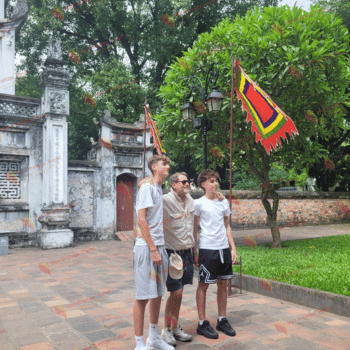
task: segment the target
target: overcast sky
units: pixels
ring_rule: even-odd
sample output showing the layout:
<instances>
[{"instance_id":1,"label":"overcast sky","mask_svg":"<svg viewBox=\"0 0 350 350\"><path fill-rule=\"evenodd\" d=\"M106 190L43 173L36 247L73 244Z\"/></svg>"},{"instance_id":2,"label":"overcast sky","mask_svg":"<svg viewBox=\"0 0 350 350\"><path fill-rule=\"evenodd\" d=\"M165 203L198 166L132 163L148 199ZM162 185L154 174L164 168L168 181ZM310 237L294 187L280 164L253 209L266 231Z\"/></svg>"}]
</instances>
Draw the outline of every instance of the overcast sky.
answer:
<instances>
[{"instance_id":1,"label":"overcast sky","mask_svg":"<svg viewBox=\"0 0 350 350\"><path fill-rule=\"evenodd\" d=\"M288 6L293 7L295 2L298 7L302 7L304 11L309 11L309 6L310 8L311 1L307 0L282 0L279 4L279 6L290 5Z\"/></svg>"}]
</instances>

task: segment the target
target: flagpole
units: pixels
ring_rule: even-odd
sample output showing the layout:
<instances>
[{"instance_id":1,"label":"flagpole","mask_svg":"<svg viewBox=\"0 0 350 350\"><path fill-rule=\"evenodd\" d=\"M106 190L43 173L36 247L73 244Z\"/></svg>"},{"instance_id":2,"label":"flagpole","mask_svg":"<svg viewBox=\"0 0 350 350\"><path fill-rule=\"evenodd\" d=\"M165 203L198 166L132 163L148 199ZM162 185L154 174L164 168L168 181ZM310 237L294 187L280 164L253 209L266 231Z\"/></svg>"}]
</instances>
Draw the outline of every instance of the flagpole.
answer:
<instances>
[{"instance_id":1,"label":"flagpole","mask_svg":"<svg viewBox=\"0 0 350 350\"><path fill-rule=\"evenodd\" d=\"M232 156L233 150L232 152L233 144L233 89L234 69L234 59L232 56L231 65L232 72L231 81L231 109L230 130L230 164L229 177L230 175L229 184L229 195L230 211L229 222L231 223L232 200ZM228 292L228 296L232 296L232 292L231 287L232 281L233 280L229 279Z\"/></svg>"},{"instance_id":2,"label":"flagpole","mask_svg":"<svg viewBox=\"0 0 350 350\"><path fill-rule=\"evenodd\" d=\"M233 97L233 89L234 69L234 58L232 57L231 63L232 67L231 86L231 111L230 130L230 168L229 175L230 173L229 185L229 189L230 193L229 196L230 206L232 206L232 156L233 150L232 152L233 144Z\"/></svg>"},{"instance_id":3,"label":"flagpole","mask_svg":"<svg viewBox=\"0 0 350 350\"><path fill-rule=\"evenodd\" d=\"M144 104L145 108L144 123L144 138L143 142L144 146L143 155L143 179L145 176L145 169L146 153L146 111L147 97L145 97L145 101Z\"/></svg>"}]
</instances>

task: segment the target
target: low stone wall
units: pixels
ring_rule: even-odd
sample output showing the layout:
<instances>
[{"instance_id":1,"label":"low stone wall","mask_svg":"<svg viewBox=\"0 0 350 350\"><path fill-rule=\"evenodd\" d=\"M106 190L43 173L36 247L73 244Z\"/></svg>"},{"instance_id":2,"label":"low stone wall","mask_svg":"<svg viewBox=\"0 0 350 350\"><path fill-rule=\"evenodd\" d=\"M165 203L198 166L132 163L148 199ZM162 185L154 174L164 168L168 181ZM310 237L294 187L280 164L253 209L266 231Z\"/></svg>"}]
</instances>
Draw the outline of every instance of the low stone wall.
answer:
<instances>
[{"instance_id":1,"label":"low stone wall","mask_svg":"<svg viewBox=\"0 0 350 350\"><path fill-rule=\"evenodd\" d=\"M278 192L280 197L277 218L277 223L279 226L314 225L350 222L350 193L332 192L308 192ZM266 212L261 201L261 191L233 191L232 200L232 228L239 228L269 227L266 216ZM199 198L204 194L202 190L190 191L193 198ZM221 192L228 198L230 192L225 190ZM272 207L272 199L269 199L270 203Z\"/></svg>"},{"instance_id":2,"label":"low stone wall","mask_svg":"<svg viewBox=\"0 0 350 350\"><path fill-rule=\"evenodd\" d=\"M242 274L242 289L251 292L274 298L291 302L311 308L318 309L317 313L321 313L322 311L326 311L343 316L350 317L350 297L300 286L283 283L276 281L264 279L258 277ZM239 273L234 272L232 284L239 285L240 279Z\"/></svg>"}]
</instances>

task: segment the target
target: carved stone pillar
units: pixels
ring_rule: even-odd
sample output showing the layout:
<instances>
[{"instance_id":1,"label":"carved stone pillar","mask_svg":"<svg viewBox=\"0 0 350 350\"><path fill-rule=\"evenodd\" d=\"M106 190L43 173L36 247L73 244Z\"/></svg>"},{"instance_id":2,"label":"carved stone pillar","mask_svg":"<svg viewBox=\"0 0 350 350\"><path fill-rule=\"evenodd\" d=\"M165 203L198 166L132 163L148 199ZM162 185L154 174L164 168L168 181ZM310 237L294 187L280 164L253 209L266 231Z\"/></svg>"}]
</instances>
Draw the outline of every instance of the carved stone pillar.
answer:
<instances>
[{"instance_id":1,"label":"carved stone pillar","mask_svg":"<svg viewBox=\"0 0 350 350\"><path fill-rule=\"evenodd\" d=\"M59 42L54 43L50 42L48 57L44 64L45 68L42 75L41 88L43 89L42 100L42 110L45 114L46 120L43 126L43 158L44 164L47 164L48 171L44 172L43 185L43 202L42 215L39 220L43 227L39 234L39 238L40 246L44 249L65 247L72 245L74 236L73 232L68 227L70 220L69 218L70 206L67 202L67 182L68 172L67 165L68 161L67 130L67 123L66 119L69 114L69 93L68 89L70 81L69 74L63 67L62 54Z\"/></svg>"}]
</instances>

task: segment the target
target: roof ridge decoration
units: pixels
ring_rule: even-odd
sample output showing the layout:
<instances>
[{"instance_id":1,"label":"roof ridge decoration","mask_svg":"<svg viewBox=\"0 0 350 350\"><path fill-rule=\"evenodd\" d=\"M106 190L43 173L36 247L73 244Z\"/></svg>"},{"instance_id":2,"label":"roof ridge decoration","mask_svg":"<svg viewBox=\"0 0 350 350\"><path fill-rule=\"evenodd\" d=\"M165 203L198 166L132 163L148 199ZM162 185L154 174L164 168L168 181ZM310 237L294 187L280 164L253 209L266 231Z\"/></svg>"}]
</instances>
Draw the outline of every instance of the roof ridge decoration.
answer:
<instances>
[{"instance_id":1,"label":"roof ridge decoration","mask_svg":"<svg viewBox=\"0 0 350 350\"><path fill-rule=\"evenodd\" d=\"M61 45L59 40L56 40L54 43L52 38L51 36L49 43L48 56L48 58L53 59L62 60L62 52Z\"/></svg>"},{"instance_id":2,"label":"roof ridge decoration","mask_svg":"<svg viewBox=\"0 0 350 350\"><path fill-rule=\"evenodd\" d=\"M9 14L8 15L8 19L11 21L17 20L27 16L28 12L28 6L26 0L17 0L17 3L15 8L13 9L11 5L9 4L8 3L7 9Z\"/></svg>"}]
</instances>

